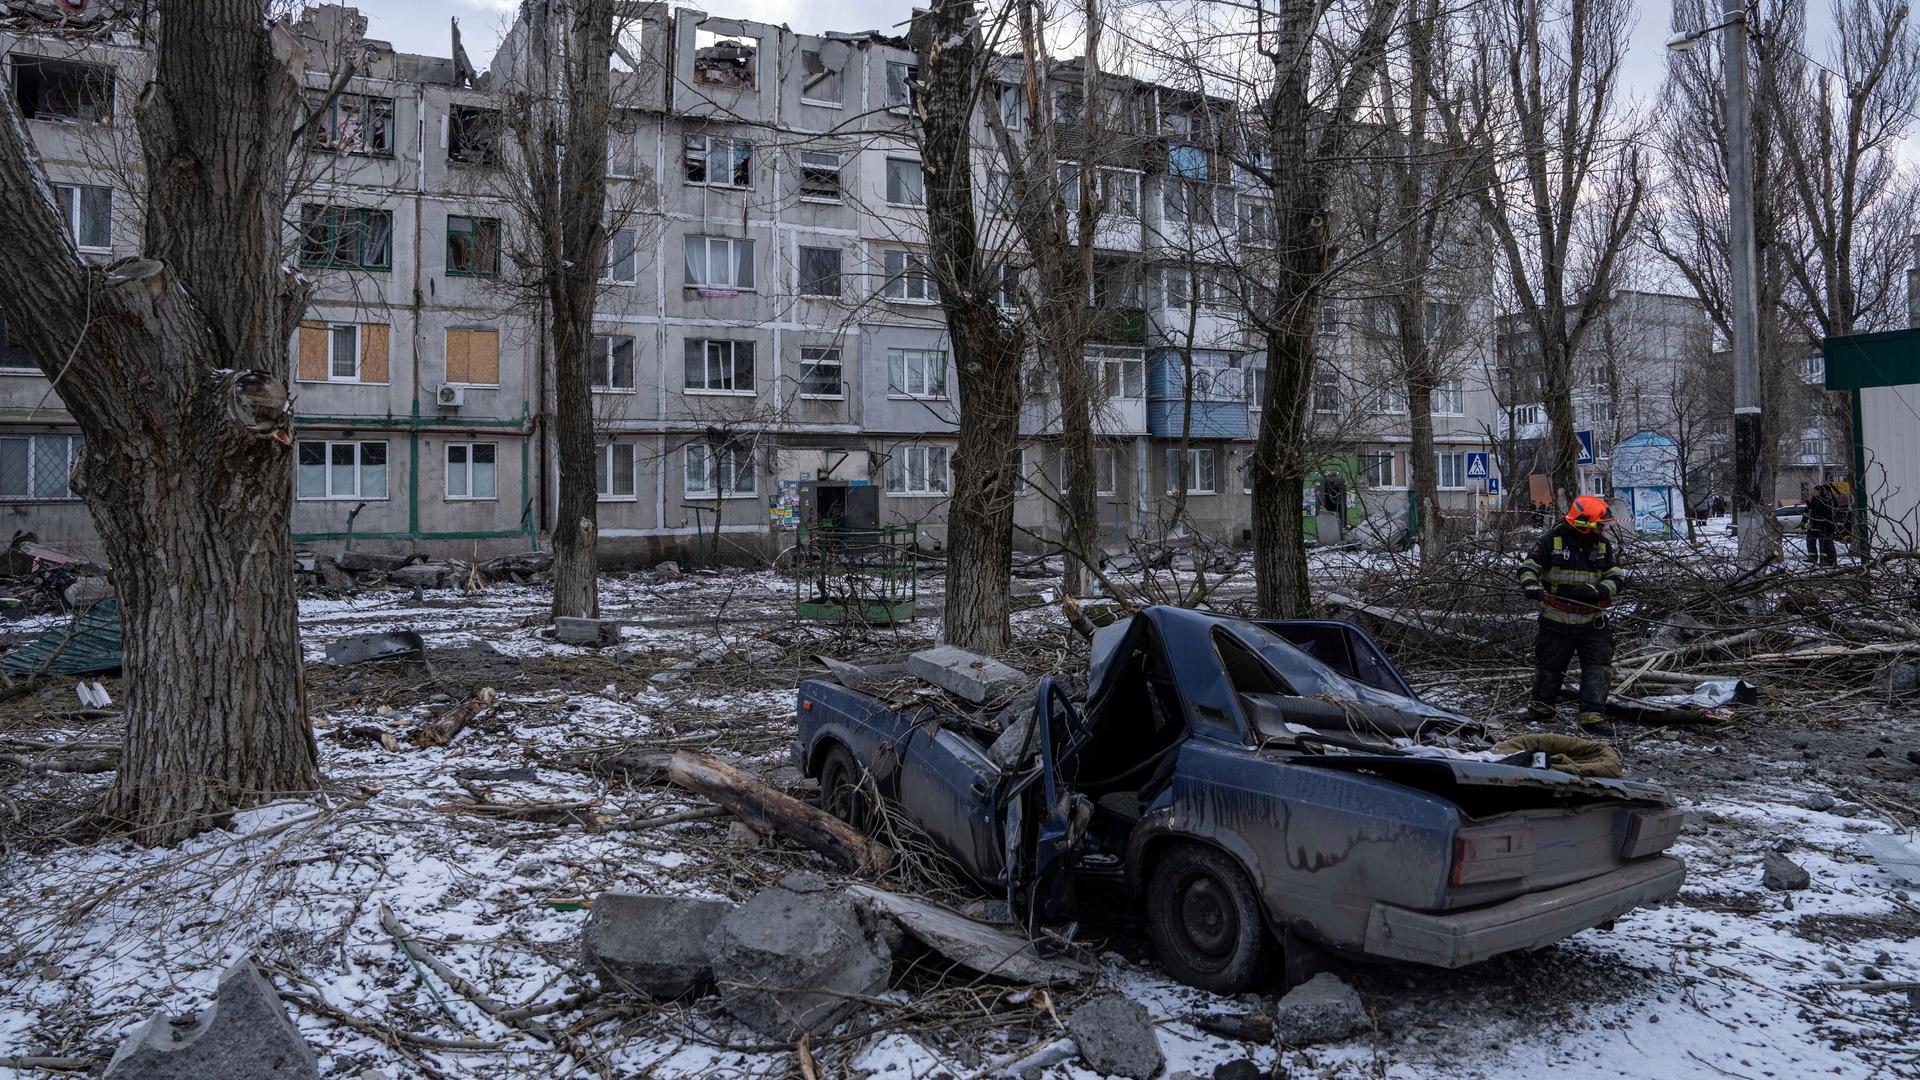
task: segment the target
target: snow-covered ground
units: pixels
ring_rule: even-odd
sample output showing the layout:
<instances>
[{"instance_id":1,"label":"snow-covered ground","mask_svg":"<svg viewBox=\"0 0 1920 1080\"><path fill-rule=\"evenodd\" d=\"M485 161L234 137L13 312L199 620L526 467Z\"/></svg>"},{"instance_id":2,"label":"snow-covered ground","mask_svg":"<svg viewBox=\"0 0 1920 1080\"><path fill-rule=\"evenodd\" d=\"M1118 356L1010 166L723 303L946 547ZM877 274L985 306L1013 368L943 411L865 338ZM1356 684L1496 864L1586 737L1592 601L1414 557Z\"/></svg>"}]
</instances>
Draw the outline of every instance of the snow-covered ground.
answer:
<instances>
[{"instance_id":1,"label":"snow-covered ground","mask_svg":"<svg viewBox=\"0 0 1920 1080\"><path fill-rule=\"evenodd\" d=\"M380 921L383 907L427 950L508 1007L558 1002L592 988L577 958L583 899L608 888L742 899L795 867L838 876L828 863L798 848L748 844L718 819L650 826L647 820L704 805L668 787L634 787L577 766L593 750L629 742L710 749L773 775L792 735L791 695L812 654L905 650L932 640L938 615L869 635L792 620L793 580L773 574L720 574L650 584L638 576L606 581L603 614L628 622L620 648L594 651L553 644L534 629L548 603L541 588L499 587L479 595L379 593L301 605L309 660L336 636L401 627L419 630L430 645L434 679L310 665L309 689L327 785L317 798L265 805L170 851L116 842L0 854L0 1055L102 1055L155 1010L185 1014L203 1005L224 965L251 954L285 994L327 1077L798 1076L797 1057L731 1022L713 999L667 1006L601 996L542 1017L582 1049L583 1061L496 1021L407 959ZM1377 1031L1348 1044L1285 1053L1288 1075L1340 1077L1920 1077L1920 1007L1904 993L1868 993L1835 984L1920 979L1920 910L1911 891L1863 854L1862 840L1913 814L1912 779L1863 785L1920 740L1912 718L1883 714L1829 727L1806 751L1774 720L1631 742L1625 752L1632 774L1670 784L1695 816L1678 849L1691 870L1680 900L1542 951L1452 973L1391 964L1347 971L1377 1017ZM1055 1021L1092 989L1120 988L1152 1009L1170 1068L1204 1075L1240 1057L1270 1066L1277 1052L1202 1033L1191 1015L1246 1007L1168 981L1129 927L1087 930L1098 985L1046 995L987 984L958 988L909 973L888 999L812 1047L823 1076L970 1077L1060 1035ZM500 699L448 748L417 749L404 736L414 725L485 685ZM1054 611L1040 607L1015 616L1035 670L1074 648ZM0 792L24 808L56 794L72 803L106 778L60 776L20 779ZM1812 872L1813 888L1793 894L1761 889L1759 862L1776 844ZM1802 808L1820 792L1866 806L1851 817ZM1070 1062L1043 1074L1056 1080L1094 1075ZM922 591L923 611L938 613L938 591ZM34 723L35 737L58 737L63 729Z\"/></svg>"}]
</instances>

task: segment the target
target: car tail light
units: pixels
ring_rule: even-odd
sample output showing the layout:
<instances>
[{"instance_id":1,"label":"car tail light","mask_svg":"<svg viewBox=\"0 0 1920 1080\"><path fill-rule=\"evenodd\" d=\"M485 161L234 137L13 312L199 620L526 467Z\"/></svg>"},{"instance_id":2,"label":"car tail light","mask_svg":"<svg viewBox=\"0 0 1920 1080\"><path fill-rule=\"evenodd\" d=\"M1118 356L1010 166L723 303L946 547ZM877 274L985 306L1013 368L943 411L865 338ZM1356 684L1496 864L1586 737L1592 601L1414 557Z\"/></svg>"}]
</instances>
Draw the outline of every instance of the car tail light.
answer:
<instances>
[{"instance_id":1,"label":"car tail light","mask_svg":"<svg viewBox=\"0 0 1920 1080\"><path fill-rule=\"evenodd\" d=\"M1529 827L1497 827L1459 830L1455 835L1451 883L1457 885L1524 878L1533 871L1535 845L1534 830Z\"/></svg>"},{"instance_id":2,"label":"car tail light","mask_svg":"<svg viewBox=\"0 0 1920 1080\"><path fill-rule=\"evenodd\" d=\"M1654 854L1665 849L1675 842L1684 826L1685 814L1680 810L1669 809L1656 811L1635 811L1629 815L1626 835L1621 854L1624 859L1632 859Z\"/></svg>"}]
</instances>

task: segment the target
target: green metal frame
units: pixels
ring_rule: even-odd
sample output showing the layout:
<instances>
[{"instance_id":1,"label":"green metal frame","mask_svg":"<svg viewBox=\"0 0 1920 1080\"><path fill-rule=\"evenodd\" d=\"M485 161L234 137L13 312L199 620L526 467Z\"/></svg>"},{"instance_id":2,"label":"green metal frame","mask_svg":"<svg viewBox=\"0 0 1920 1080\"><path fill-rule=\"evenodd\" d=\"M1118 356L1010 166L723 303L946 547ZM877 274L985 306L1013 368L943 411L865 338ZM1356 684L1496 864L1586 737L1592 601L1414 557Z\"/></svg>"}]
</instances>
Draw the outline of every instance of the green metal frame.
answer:
<instances>
[{"instance_id":1,"label":"green metal frame","mask_svg":"<svg viewBox=\"0 0 1920 1080\"><path fill-rule=\"evenodd\" d=\"M525 535L532 550L538 551L538 535L533 513L533 479L530 469L530 454L533 425L528 402L523 401L520 417L511 419L458 419L421 416L417 399L408 418L324 416L300 417L301 422L314 427L359 430L405 431L408 435L408 528L405 532L355 533L351 527L339 532L295 533L292 538L296 543L342 540L350 547L354 540L463 540L502 539ZM488 432L526 436L521 444L523 517L519 528L504 530L450 531L424 531L420 529L419 495L420 431L431 428Z\"/></svg>"},{"instance_id":2,"label":"green metal frame","mask_svg":"<svg viewBox=\"0 0 1920 1080\"><path fill-rule=\"evenodd\" d=\"M802 526L797 530L794 557L796 611L800 618L825 621L845 620L887 626L914 618L917 612L917 554L912 546L916 531L911 526L887 526L871 529L839 529L824 533L809 530ZM831 595L831 582L837 579L852 580L855 576L879 583L879 595L869 598ZM809 589L809 583L818 583L818 589Z\"/></svg>"}]
</instances>

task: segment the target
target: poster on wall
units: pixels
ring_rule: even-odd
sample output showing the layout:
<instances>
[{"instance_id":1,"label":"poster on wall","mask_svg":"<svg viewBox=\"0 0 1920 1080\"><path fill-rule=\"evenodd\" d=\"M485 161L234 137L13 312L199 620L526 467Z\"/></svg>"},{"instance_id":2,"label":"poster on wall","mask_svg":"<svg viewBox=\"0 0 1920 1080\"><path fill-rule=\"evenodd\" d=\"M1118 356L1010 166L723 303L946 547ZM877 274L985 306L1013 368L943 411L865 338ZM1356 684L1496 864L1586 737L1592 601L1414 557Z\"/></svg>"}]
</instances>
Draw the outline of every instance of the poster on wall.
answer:
<instances>
[{"instance_id":1,"label":"poster on wall","mask_svg":"<svg viewBox=\"0 0 1920 1080\"><path fill-rule=\"evenodd\" d=\"M782 479L777 482L775 493L769 501L769 513L771 522L774 527L785 530L792 530L796 528L799 520L798 510L799 498L798 492L799 480Z\"/></svg>"}]
</instances>

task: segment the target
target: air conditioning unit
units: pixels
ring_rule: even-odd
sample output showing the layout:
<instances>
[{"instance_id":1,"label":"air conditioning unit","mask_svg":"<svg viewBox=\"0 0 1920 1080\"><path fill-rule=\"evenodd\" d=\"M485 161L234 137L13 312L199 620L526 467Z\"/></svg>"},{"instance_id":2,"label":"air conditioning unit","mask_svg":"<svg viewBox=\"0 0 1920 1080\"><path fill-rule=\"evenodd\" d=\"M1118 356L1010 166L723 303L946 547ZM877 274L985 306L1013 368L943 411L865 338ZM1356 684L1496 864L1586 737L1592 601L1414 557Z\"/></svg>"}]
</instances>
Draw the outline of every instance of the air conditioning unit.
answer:
<instances>
[{"instance_id":1,"label":"air conditioning unit","mask_svg":"<svg viewBox=\"0 0 1920 1080\"><path fill-rule=\"evenodd\" d=\"M463 404L465 387L451 384L444 384L439 387L437 393L437 404L444 408L457 408Z\"/></svg>"}]
</instances>

